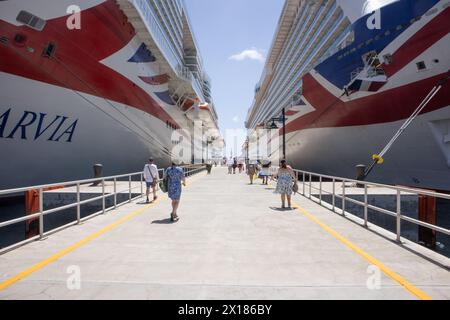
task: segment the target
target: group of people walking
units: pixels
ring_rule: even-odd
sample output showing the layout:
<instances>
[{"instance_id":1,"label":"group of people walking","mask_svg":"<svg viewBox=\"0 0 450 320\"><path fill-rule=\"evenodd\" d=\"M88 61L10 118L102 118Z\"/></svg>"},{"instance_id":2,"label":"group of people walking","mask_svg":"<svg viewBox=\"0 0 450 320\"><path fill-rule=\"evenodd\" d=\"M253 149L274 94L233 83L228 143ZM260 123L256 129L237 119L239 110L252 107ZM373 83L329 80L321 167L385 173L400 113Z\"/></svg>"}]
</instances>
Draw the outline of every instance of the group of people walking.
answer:
<instances>
[{"instance_id":1,"label":"group of people walking","mask_svg":"<svg viewBox=\"0 0 450 320\"><path fill-rule=\"evenodd\" d=\"M259 161L253 164L249 163L246 169L250 179L250 183L253 184L254 179L258 174L263 180L263 184L267 185L270 178L277 180L275 192L281 196L282 209L292 209L291 198L293 193L298 191L297 177L293 169L287 164L286 160L281 160L279 169L275 172L271 167L271 163L267 163L262 165ZM162 186L168 194L168 196L172 201L172 211L170 215L171 222L175 222L179 221L178 210L181 198L182 190L182 186L186 186L186 179L183 168L179 167L174 161L171 166L165 170L162 179ZM150 194L153 193L153 202L158 199L157 193L158 187L161 182L159 171L154 159L150 158L148 162L144 167L143 171L143 175L146 185L146 203L150 203ZM241 162L241 167L236 157L232 162L231 166L227 163L229 174L236 173L236 169L239 169L239 173L245 171L245 164Z\"/></svg>"},{"instance_id":2,"label":"group of people walking","mask_svg":"<svg viewBox=\"0 0 450 320\"><path fill-rule=\"evenodd\" d=\"M231 157L226 160L226 165L228 168L228 174L236 174L238 169L238 172L241 173L245 171L245 164L243 160L242 159L234 158Z\"/></svg>"}]
</instances>

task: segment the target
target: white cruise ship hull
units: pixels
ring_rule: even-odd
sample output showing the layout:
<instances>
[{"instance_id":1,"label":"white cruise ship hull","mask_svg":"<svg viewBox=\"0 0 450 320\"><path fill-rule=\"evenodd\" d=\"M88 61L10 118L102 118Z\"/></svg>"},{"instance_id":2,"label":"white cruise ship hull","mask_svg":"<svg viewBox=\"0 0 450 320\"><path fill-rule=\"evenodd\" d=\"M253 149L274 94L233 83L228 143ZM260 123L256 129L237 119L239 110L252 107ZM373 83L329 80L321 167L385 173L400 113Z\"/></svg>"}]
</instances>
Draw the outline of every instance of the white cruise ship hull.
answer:
<instances>
[{"instance_id":1,"label":"white cruise ship hull","mask_svg":"<svg viewBox=\"0 0 450 320\"><path fill-rule=\"evenodd\" d=\"M92 178L94 164L103 164L105 176L141 171L149 156L153 157L160 168L169 165L180 134L190 143L195 117L189 117L189 111L194 111L203 100L198 84L195 92L191 89L192 74L184 69L182 79L177 78L178 72L167 59L175 59L175 56L166 57L169 47L160 48L161 44L169 45L169 39L153 38L160 27L155 16L150 13L150 2L141 1L87 0L79 2L79 28L74 25L77 21L76 11L69 13L65 11L73 7L70 1L18 1L0 1L0 144L1 156L0 189L29 186ZM218 124L212 107L203 104L204 113L209 117L200 120L212 128ZM201 141L196 147L195 161L202 161L204 154ZM186 163L192 161L190 156Z\"/></svg>"}]
</instances>

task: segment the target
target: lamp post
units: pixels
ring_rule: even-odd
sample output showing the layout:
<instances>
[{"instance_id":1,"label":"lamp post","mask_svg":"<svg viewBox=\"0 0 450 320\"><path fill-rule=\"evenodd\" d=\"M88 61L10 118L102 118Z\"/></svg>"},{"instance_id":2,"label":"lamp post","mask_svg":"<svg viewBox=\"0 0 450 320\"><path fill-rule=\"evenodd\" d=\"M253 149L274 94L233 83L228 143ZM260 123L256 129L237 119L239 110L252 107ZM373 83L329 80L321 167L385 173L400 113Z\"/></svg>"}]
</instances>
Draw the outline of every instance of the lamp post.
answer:
<instances>
[{"instance_id":1,"label":"lamp post","mask_svg":"<svg viewBox=\"0 0 450 320\"><path fill-rule=\"evenodd\" d=\"M269 129L274 129L272 130L279 129L277 124L275 123L278 122L282 123L282 129L283 149L283 159L286 159L286 117L285 108L283 108L282 111L282 117L278 118L273 118L269 121L272 121L272 123Z\"/></svg>"},{"instance_id":2,"label":"lamp post","mask_svg":"<svg viewBox=\"0 0 450 320\"><path fill-rule=\"evenodd\" d=\"M249 153L249 149L250 141L249 137L247 137L246 144L246 165L248 166L250 162Z\"/></svg>"}]
</instances>

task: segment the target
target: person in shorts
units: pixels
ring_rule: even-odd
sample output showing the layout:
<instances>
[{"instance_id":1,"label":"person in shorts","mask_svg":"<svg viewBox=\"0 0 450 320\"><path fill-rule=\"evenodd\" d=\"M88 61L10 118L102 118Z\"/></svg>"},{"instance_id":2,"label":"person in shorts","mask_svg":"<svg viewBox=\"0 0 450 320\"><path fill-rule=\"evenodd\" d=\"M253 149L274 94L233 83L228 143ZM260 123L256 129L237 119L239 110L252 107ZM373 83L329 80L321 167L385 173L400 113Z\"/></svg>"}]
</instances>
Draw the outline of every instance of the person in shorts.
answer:
<instances>
[{"instance_id":1,"label":"person in shorts","mask_svg":"<svg viewBox=\"0 0 450 320\"><path fill-rule=\"evenodd\" d=\"M149 203L149 197L151 188L153 192L153 201L154 201L158 198L157 195L157 186L159 182L159 176L158 169L156 165L153 158L150 158L148 162L149 163L145 165L143 172L144 178L146 185L146 202Z\"/></svg>"}]
</instances>

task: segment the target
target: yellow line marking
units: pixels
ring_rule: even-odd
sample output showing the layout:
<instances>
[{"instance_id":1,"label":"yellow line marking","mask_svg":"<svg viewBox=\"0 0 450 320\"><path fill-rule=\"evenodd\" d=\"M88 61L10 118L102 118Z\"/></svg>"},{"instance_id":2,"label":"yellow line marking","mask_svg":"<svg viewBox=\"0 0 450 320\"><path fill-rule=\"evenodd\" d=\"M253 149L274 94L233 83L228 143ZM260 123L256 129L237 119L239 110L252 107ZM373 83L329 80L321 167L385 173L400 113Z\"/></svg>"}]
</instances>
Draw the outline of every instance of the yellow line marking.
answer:
<instances>
[{"instance_id":1,"label":"yellow line marking","mask_svg":"<svg viewBox=\"0 0 450 320\"><path fill-rule=\"evenodd\" d=\"M66 255L72 252L78 248L94 240L104 234L116 228L130 220L143 212L159 203L162 199L167 200L167 196L163 196L163 197L150 204L127 215L117 221L98 231L86 237L73 245L66 248L57 253L25 270L10 278L0 283L0 291L4 290L21 280L42 269L48 265L52 263Z\"/></svg>"},{"instance_id":2,"label":"yellow line marking","mask_svg":"<svg viewBox=\"0 0 450 320\"><path fill-rule=\"evenodd\" d=\"M330 227L314 216L305 209L295 203L293 203L302 214L325 230L331 235L342 243L350 249L362 257L373 265L377 266L384 274L405 288L409 292L419 299L422 300L432 300L432 298L424 292L415 286L407 280L398 274L381 262L369 254L346 238Z\"/></svg>"}]
</instances>

